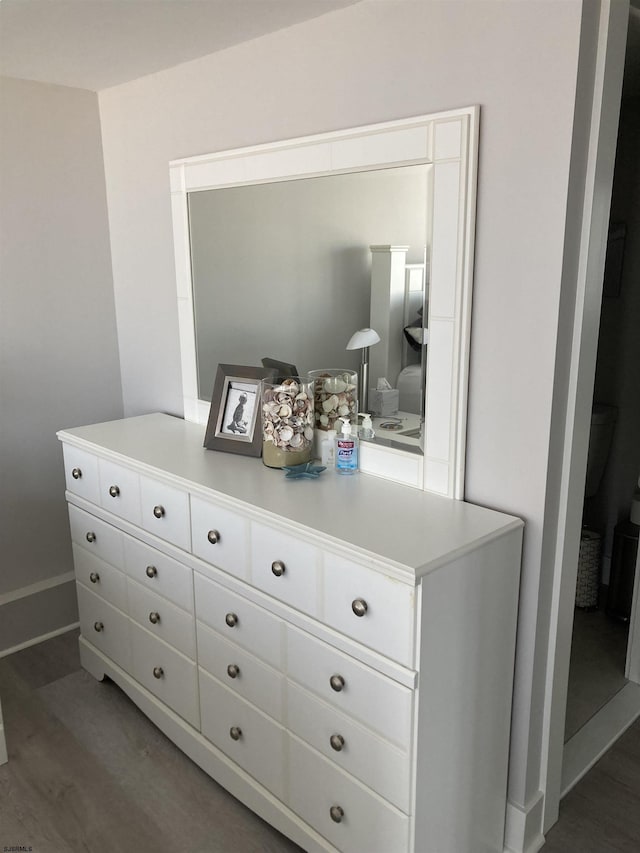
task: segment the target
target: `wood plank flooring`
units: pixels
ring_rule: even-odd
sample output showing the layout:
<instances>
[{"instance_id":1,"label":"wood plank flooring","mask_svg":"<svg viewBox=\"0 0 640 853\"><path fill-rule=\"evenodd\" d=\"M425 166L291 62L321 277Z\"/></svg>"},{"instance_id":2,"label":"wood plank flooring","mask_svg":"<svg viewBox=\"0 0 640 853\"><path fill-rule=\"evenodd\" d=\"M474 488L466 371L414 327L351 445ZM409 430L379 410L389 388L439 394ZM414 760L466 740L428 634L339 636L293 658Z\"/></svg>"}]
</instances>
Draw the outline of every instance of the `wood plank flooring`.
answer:
<instances>
[{"instance_id":1,"label":"wood plank flooring","mask_svg":"<svg viewBox=\"0 0 640 853\"><path fill-rule=\"evenodd\" d=\"M5 847L30 847L37 853L233 853L299 853L299 848L239 803L176 748L111 681L98 682L80 668L76 630L0 660L0 689L9 755L8 763L0 767L0 851Z\"/></svg>"},{"instance_id":2,"label":"wood plank flooring","mask_svg":"<svg viewBox=\"0 0 640 853\"><path fill-rule=\"evenodd\" d=\"M0 767L0 851L5 847L31 847L34 853L280 853L301 853L298 848L235 800L179 751L112 682L97 682L80 668L75 630L0 660L0 685L10 762ZM559 821L549 833L542 853L640 853L640 724L639 720L562 801Z\"/></svg>"},{"instance_id":3,"label":"wood plank flooring","mask_svg":"<svg viewBox=\"0 0 640 853\"><path fill-rule=\"evenodd\" d=\"M541 853L640 853L640 720L637 720L560 803L560 820L549 832Z\"/></svg>"}]
</instances>

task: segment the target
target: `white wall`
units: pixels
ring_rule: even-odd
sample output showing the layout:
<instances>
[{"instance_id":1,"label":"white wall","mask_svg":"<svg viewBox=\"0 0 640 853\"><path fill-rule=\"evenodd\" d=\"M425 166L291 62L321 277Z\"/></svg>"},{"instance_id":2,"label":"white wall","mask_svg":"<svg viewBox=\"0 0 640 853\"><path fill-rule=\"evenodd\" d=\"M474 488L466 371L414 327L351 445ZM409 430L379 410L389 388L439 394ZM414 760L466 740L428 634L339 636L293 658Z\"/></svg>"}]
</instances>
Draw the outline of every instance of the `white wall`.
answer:
<instances>
[{"instance_id":1,"label":"white wall","mask_svg":"<svg viewBox=\"0 0 640 853\"><path fill-rule=\"evenodd\" d=\"M178 333L175 302L168 173L170 159L480 103L481 107L480 157L470 383L466 499L518 514L526 521L512 764L510 790L513 801L524 805L539 788L540 725L531 721L533 685L543 683L546 660L535 643L552 400L558 324L565 219L582 4L580 0L557 2L427 2L368 0L360 4L207 58L100 93L125 412L131 415L155 409L181 413Z\"/></svg>"},{"instance_id":2,"label":"white wall","mask_svg":"<svg viewBox=\"0 0 640 853\"><path fill-rule=\"evenodd\" d=\"M0 259L2 274L0 326L0 539L2 546L0 580L0 652L77 620L74 583L55 584L73 570L66 512L61 449L54 433L60 428L122 416L122 403L106 213L106 203L97 96L91 92L0 78L0 196L2 204Z\"/></svg>"}]
</instances>

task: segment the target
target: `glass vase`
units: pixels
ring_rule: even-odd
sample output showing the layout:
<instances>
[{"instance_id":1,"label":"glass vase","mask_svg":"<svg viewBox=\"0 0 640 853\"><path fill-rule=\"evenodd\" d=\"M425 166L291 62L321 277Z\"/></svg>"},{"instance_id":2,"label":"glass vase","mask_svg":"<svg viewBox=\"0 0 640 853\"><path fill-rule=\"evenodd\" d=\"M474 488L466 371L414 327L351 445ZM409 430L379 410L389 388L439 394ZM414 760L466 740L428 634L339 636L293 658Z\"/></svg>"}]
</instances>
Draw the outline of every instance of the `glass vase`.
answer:
<instances>
[{"instance_id":1,"label":"glass vase","mask_svg":"<svg viewBox=\"0 0 640 853\"><path fill-rule=\"evenodd\" d=\"M262 382L262 408L263 462L267 467L280 468L305 463L311 460L313 447L314 423L313 383L309 378L291 377L279 383Z\"/></svg>"},{"instance_id":2,"label":"glass vase","mask_svg":"<svg viewBox=\"0 0 640 853\"><path fill-rule=\"evenodd\" d=\"M309 377L313 380L314 390L314 424L316 429L341 431L340 418L348 418L354 427L357 423L358 404L357 393L357 373L351 370L343 369L310 370Z\"/></svg>"}]
</instances>

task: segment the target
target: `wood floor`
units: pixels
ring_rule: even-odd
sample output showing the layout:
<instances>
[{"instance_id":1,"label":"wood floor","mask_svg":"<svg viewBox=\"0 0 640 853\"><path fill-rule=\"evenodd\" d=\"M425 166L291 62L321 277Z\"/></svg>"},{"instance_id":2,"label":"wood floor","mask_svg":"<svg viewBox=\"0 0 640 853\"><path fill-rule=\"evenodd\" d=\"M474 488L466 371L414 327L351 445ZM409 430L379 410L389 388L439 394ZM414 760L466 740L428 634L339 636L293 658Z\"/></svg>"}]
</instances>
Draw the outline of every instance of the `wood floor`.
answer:
<instances>
[{"instance_id":1,"label":"wood floor","mask_svg":"<svg viewBox=\"0 0 640 853\"><path fill-rule=\"evenodd\" d=\"M80 668L75 630L0 660L0 688L10 762L0 767L0 849L14 847L32 848L35 853L301 853L298 848L241 805L201 771L162 735L112 682L97 682ZM640 849L640 724L639 720L561 803L560 821L550 832L542 853L638 853Z\"/></svg>"},{"instance_id":2,"label":"wood floor","mask_svg":"<svg viewBox=\"0 0 640 853\"><path fill-rule=\"evenodd\" d=\"M11 847L33 849L33 853L243 853L300 853L297 847L239 803L191 762L155 727L111 681L98 682L80 668L75 631L0 659L0 692L10 761L0 768L0 851Z\"/></svg>"}]
</instances>

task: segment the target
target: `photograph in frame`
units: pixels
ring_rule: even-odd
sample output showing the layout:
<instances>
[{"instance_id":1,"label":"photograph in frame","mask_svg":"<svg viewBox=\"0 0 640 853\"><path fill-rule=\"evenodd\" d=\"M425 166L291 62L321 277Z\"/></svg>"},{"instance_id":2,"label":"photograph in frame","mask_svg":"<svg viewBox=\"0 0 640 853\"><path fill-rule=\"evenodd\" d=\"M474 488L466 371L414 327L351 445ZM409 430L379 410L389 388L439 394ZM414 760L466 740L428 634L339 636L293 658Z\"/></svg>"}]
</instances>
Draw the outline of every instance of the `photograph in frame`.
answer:
<instances>
[{"instance_id":1,"label":"photograph in frame","mask_svg":"<svg viewBox=\"0 0 640 853\"><path fill-rule=\"evenodd\" d=\"M217 370L204 442L204 448L260 457L262 446L260 405L261 401L261 383L263 379L273 379L274 369L249 366L220 364Z\"/></svg>"}]
</instances>

